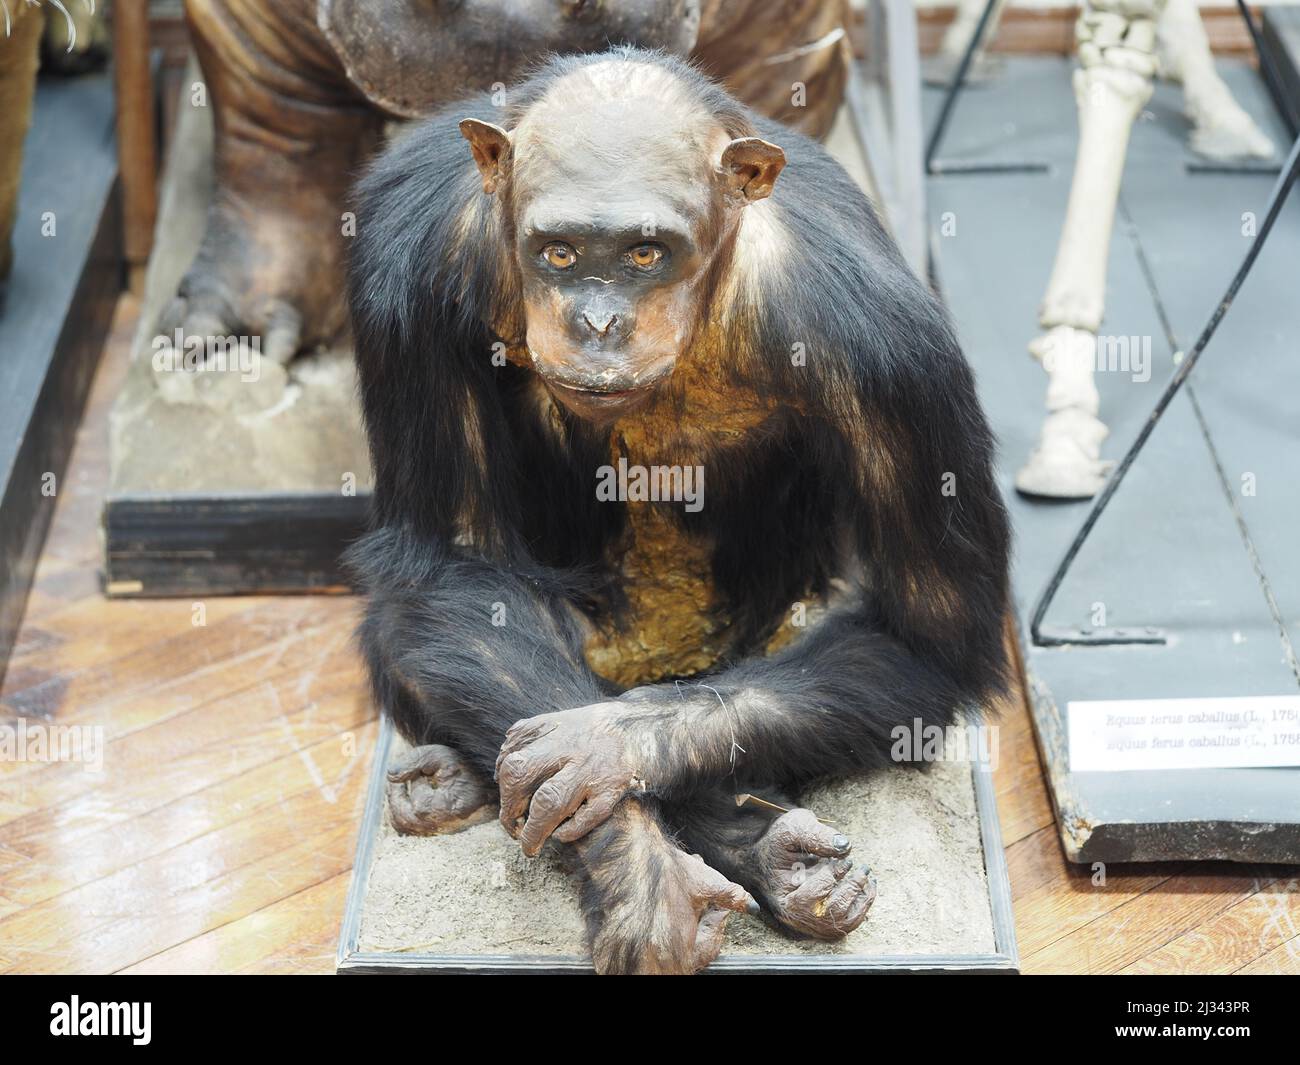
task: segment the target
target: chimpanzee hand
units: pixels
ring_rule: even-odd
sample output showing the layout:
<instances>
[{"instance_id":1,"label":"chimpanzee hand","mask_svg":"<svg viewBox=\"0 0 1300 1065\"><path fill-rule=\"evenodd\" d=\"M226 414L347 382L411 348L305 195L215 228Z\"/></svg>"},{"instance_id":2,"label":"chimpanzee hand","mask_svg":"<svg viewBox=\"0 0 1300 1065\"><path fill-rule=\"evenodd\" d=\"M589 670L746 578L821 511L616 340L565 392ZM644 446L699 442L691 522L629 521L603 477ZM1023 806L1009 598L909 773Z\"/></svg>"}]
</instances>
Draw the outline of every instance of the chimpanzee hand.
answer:
<instances>
[{"instance_id":1,"label":"chimpanzee hand","mask_svg":"<svg viewBox=\"0 0 1300 1065\"><path fill-rule=\"evenodd\" d=\"M866 865L855 870L848 856L852 843L835 828L822 824L810 810L794 809L774 820L755 848L756 873L768 907L779 922L795 931L827 942L840 939L863 923L877 894L876 883Z\"/></svg>"},{"instance_id":2,"label":"chimpanzee hand","mask_svg":"<svg viewBox=\"0 0 1300 1065\"><path fill-rule=\"evenodd\" d=\"M627 707L616 703L603 703L526 718L509 728L495 767L501 795L500 820L507 831L520 840L523 852L530 857L537 855L550 836L563 843L573 842L607 819L623 796L632 788L636 771L614 721Z\"/></svg>"}]
</instances>

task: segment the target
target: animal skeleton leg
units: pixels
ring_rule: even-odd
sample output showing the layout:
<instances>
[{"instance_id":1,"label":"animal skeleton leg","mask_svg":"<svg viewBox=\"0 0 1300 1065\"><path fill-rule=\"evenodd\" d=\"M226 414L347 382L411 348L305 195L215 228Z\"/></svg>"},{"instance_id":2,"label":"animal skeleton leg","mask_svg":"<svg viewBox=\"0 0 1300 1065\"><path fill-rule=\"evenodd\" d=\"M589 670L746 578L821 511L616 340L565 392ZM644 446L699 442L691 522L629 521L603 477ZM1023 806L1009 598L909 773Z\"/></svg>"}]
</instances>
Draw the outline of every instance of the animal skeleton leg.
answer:
<instances>
[{"instance_id":1,"label":"animal skeleton leg","mask_svg":"<svg viewBox=\"0 0 1300 1065\"><path fill-rule=\"evenodd\" d=\"M1189 141L1194 151L1213 159L1248 157L1268 158L1274 155L1274 145L1236 101L1216 70L1205 29L1194 0L1167 0L1167 5L1158 25L1158 56L1162 76L1182 84L1184 95L1184 111L1194 127Z\"/></svg>"},{"instance_id":2,"label":"animal skeleton leg","mask_svg":"<svg viewBox=\"0 0 1300 1065\"><path fill-rule=\"evenodd\" d=\"M1041 309L1040 322L1047 332L1030 344L1030 352L1041 361L1049 376L1046 419L1037 446L1016 479L1016 488L1028 494L1064 498L1087 498L1099 491L1110 464L1100 459L1100 446L1108 431L1098 417L1099 399L1093 378L1097 331L1102 321L1107 260L1121 178L1132 124L1151 95L1155 68L1155 24L1165 0L1087 0L1075 28L1081 67L1073 77L1081 131L1066 216L1051 277Z\"/></svg>"}]
</instances>

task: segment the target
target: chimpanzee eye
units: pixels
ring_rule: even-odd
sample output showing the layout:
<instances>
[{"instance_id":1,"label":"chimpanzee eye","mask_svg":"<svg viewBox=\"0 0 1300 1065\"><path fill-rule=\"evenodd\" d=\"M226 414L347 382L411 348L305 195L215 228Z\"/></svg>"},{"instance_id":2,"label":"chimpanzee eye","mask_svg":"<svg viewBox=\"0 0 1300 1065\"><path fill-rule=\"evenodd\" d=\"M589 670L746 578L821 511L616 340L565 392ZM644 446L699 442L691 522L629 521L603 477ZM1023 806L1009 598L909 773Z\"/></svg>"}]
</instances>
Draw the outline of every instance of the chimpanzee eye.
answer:
<instances>
[{"instance_id":1,"label":"chimpanzee eye","mask_svg":"<svg viewBox=\"0 0 1300 1065\"><path fill-rule=\"evenodd\" d=\"M542 256L549 265L557 269L568 269L575 265L577 257L576 249L564 242L556 242L548 243L542 250Z\"/></svg>"},{"instance_id":2,"label":"chimpanzee eye","mask_svg":"<svg viewBox=\"0 0 1300 1065\"><path fill-rule=\"evenodd\" d=\"M661 245L648 243L635 246L629 250L628 257L633 265L641 269L649 269L658 264L664 258L666 251Z\"/></svg>"}]
</instances>

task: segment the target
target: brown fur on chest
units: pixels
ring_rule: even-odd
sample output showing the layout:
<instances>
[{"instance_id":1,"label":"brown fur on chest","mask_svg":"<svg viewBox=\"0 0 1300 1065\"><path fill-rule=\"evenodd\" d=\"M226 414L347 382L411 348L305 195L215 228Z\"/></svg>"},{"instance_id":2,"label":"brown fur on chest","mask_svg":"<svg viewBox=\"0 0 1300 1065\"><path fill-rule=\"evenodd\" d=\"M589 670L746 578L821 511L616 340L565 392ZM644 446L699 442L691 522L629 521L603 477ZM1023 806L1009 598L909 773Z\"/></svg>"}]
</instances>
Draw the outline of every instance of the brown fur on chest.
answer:
<instances>
[{"instance_id":1,"label":"brown fur on chest","mask_svg":"<svg viewBox=\"0 0 1300 1065\"><path fill-rule=\"evenodd\" d=\"M716 590L711 577L711 546L700 539L689 535L661 503L629 503L625 532L615 550L627 607L617 627L611 620L593 632L584 649L587 662L594 672L626 688L668 676L690 675L711 669L724 651L725 620L718 615Z\"/></svg>"},{"instance_id":2,"label":"brown fur on chest","mask_svg":"<svg viewBox=\"0 0 1300 1065\"><path fill-rule=\"evenodd\" d=\"M729 648L729 619L721 606L711 574L711 545L687 533L661 503L629 503L628 524L617 551L627 608L618 626L610 620L594 629L583 649L588 666L598 675L625 688L672 677L689 676L711 671ZM802 630L788 617L765 644L764 653L768 655L791 643Z\"/></svg>"},{"instance_id":3,"label":"brown fur on chest","mask_svg":"<svg viewBox=\"0 0 1300 1065\"><path fill-rule=\"evenodd\" d=\"M707 537L689 531L678 518L683 503L627 501L624 533L611 549L609 561L621 576L626 608L617 626L611 621L597 628L584 647L587 664L599 675L627 688L668 677L696 675L713 669L729 648L729 619L712 577L713 545ZM722 393L710 388L690 388L701 382L686 382L686 395L666 396L636 418L616 427L611 440L611 463L621 460L647 468L658 466L699 466L703 471L703 508L708 508L708 456L721 446L736 443L772 416L774 405L748 393ZM783 625L776 638L791 637L795 630Z\"/></svg>"}]
</instances>

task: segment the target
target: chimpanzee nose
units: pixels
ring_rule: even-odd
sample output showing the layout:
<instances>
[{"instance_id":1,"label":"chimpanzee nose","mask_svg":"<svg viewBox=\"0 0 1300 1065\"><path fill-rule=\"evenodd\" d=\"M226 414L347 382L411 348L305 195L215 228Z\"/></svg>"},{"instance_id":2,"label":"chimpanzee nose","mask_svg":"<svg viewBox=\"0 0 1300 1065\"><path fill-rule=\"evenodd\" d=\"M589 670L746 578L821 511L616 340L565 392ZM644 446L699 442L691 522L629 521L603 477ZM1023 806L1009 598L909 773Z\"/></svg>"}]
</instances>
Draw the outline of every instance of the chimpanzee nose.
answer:
<instances>
[{"instance_id":1,"label":"chimpanzee nose","mask_svg":"<svg viewBox=\"0 0 1300 1065\"><path fill-rule=\"evenodd\" d=\"M590 312L584 312L582 316L585 323L591 330L601 336L606 336L618 317L615 313L604 314L597 312L594 317Z\"/></svg>"}]
</instances>

